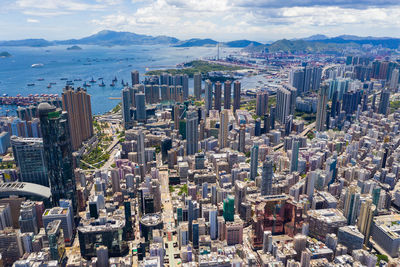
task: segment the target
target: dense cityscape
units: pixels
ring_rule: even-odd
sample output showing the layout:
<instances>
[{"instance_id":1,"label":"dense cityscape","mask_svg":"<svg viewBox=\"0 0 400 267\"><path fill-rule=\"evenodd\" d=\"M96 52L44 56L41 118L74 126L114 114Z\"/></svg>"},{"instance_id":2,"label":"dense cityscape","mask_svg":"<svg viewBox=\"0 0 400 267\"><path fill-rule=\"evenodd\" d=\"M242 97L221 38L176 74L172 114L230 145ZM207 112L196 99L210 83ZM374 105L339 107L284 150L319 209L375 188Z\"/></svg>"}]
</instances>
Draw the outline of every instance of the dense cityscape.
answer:
<instances>
[{"instance_id":1,"label":"dense cityscape","mask_svg":"<svg viewBox=\"0 0 400 267\"><path fill-rule=\"evenodd\" d=\"M86 88L67 84L60 95L4 96L0 98L1 105L17 105L16 114L0 117L0 256L0 266L30 267L37 266L99 267L108 266L199 266L204 267L235 266L298 267L321 266L400 266L400 188L398 184L400 173L400 96L399 92L400 58L398 50L366 45L357 51L352 47L337 53L300 53L245 50L234 56L220 58L218 45L216 58L181 64L177 68L146 72L132 71L129 83L123 83L119 105L103 115L93 115L91 97ZM254 79L257 85L249 89L243 89L244 79Z\"/></svg>"}]
</instances>

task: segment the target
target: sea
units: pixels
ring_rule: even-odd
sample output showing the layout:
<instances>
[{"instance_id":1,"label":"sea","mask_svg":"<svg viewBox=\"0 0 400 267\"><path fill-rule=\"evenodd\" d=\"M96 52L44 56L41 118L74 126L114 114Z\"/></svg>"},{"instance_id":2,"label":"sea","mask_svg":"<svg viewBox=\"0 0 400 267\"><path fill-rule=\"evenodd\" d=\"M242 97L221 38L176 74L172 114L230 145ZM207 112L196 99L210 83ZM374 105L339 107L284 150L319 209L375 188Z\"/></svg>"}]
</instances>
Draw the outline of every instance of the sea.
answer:
<instances>
[{"instance_id":1,"label":"sea","mask_svg":"<svg viewBox=\"0 0 400 267\"><path fill-rule=\"evenodd\" d=\"M130 72L134 70L139 70L142 79L145 72L149 70L173 68L178 64L197 59L215 58L217 54L217 47L200 47L182 48L159 45L148 45L116 46L108 47L92 45L79 45L83 50L67 50L68 46L34 47L0 47L0 51L8 51L13 57L5 58L0 58L0 95L16 96L19 94L23 96L39 94L56 94L61 95L62 91L66 84L66 79L72 81L75 87L82 87L84 81L89 82L92 78L97 81L86 90L91 95L92 109L93 114L102 114L110 110L122 100L116 98L121 97L122 81L131 83ZM221 58L240 52L238 48L224 48L219 51ZM12 115L18 107L12 106L2 106L0 110L0 115ZM99 87L99 78L103 78L106 87ZM189 93L193 92L193 81L189 81ZM118 80L114 87L110 86L114 77ZM32 64L38 64L42 67L33 68ZM55 83L50 88L46 88L50 83ZM27 84L34 84L32 87Z\"/></svg>"}]
</instances>

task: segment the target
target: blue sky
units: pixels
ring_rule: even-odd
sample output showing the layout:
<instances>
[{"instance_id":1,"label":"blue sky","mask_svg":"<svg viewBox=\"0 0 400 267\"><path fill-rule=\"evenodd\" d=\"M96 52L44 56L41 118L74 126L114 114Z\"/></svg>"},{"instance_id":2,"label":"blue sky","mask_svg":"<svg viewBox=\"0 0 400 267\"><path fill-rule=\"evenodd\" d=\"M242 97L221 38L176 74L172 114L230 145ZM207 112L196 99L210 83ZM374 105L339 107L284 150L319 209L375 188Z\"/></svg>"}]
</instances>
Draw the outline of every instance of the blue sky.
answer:
<instances>
[{"instance_id":1,"label":"blue sky","mask_svg":"<svg viewBox=\"0 0 400 267\"><path fill-rule=\"evenodd\" d=\"M127 31L143 34L154 35L169 35L181 39L209 37L221 41L225 41L245 38L260 41L269 41L284 38L292 38L305 37L315 34L324 34L330 36L345 34L351 34L363 36L385 36L400 37L400 0L329 0L178 0L22 0L0 0L0 40L5 40L31 38L45 38L51 40L57 40L84 37L104 29L110 30Z\"/></svg>"}]
</instances>

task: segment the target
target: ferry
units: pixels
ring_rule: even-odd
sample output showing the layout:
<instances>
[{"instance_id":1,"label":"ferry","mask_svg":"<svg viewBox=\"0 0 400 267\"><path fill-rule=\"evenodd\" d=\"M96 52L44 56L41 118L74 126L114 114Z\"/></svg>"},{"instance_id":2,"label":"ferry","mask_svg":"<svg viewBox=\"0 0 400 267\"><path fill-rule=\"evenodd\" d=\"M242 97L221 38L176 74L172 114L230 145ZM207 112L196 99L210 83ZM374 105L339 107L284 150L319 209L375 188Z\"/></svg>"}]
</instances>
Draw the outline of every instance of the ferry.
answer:
<instances>
[{"instance_id":1,"label":"ferry","mask_svg":"<svg viewBox=\"0 0 400 267\"><path fill-rule=\"evenodd\" d=\"M101 87L105 87L104 81L103 80L101 84L98 85Z\"/></svg>"},{"instance_id":2,"label":"ferry","mask_svg":"<svg viewBox=\"0 0 400 267\"><path fill-rule=\"evenodd\" d=\"M44 64L40 63L35 63L37 64L32 64L31 67L34 68L39 68L44 66Z\"/></svg>"}]
</instances>

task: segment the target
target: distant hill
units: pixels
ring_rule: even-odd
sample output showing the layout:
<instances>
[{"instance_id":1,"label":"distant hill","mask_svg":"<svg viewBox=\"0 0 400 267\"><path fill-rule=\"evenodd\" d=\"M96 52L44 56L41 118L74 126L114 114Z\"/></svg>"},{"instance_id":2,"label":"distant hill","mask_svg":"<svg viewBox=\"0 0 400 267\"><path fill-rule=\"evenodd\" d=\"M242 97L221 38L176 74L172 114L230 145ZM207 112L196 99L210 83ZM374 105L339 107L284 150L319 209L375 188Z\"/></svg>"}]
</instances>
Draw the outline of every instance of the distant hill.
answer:
<instances>
[{"instance_id":1,"label":"distant hill","mask_svg":"<svg viewBox=\"0 0 400 267\"><path fill-rule=\"evenodd\" d=\"M156 36L156 37L145 35L138 34L127 32L120 32L104 30L92 35L84 38L78 39L73 39L62 41L56 41L56 44L64 44L68 45L75 44L98 45L103 45L107 46L114 45L142 45L149 44L147 45L162 44L176 44L179 40L175 38L171 37L163 36Z\"/></svg>"},{"instance_id":2,"label":"distant hill","mask_svg":"<svg viewBox=\"0 0 400 267\"><path fill-rule=\"evenodd\" d=\"M285 39L279 40L269 44L263 44L259 42L247 40L236 40L228 42L221 42L222 46L238 48L245 48L251 51L268 51L273 52L277 51L304 52L312 52L339 51L348 46L358 47L367 44L375 46L379 45L386 48L397 49L400 44L400 38L382 37L362 37L351 35L342 35L335 37L330 37L321 34L317 34L309 37L289 40ZM209 38L204 39L196 38L185 40L180 40L176 38L168 36L154 36L125 32L104 30L95 34L79 39L74 39L54 41L50 41L43 39L28 39L22 40L0 41L0 46L21 46L42 47L56 45L100 45L104 46L125 45L168 45L176 47L216 46L219 42Z\"/></svg>"},{"instance_id":3,"label":"distant hill","mask_svg":"<svg viewBox=\"0 0 400 267\"><path fill-rule=\"evenodd\" d=\"M44 39L26 39L22 40L16 40L4 41L0 41L0 46L22 46L41 47L49 46L53 45L53 42L50 42Z\"/></svg>"},{"instance_id":4,"label":"distant hill","mask_svg":"<svg viewBox=\"0 0 400 267\"><path fill-rule=\"evenodd\" d=\"M72 46L67 48L67 50L81 50L83 49L79 46L75 45Z\"/></svg>"},{"instance_id":5,"label":"distant hill","mask_svg":"<svg viewBox=\"0 0 400 267\"><path fill-rule=\"evenodd\" d=\"M235 40L237 41L233 41L224 43L224 45L225 45L229 47L234 47L241 48L251 46L259 46L264 44L258 42L246 40Z\"/></svg>"},{"instance_id":6,"label":"distant hill","mask_svg":"<svg viewBox=\"0 0 400 267\"><path fill-rule=\"evenodd\" d=\"M210 39L206 39L192 38L194 39L184 40L186 41L181 41L175 45L173 46L178 47L186 47L205 46L215 46L219 43L217 41Z\"/></svg>"}]
</instances>

